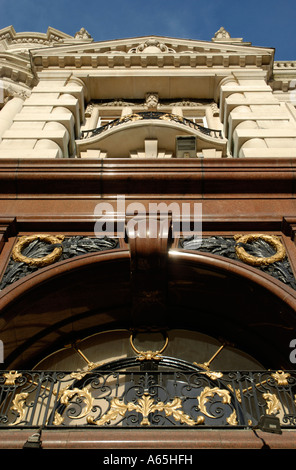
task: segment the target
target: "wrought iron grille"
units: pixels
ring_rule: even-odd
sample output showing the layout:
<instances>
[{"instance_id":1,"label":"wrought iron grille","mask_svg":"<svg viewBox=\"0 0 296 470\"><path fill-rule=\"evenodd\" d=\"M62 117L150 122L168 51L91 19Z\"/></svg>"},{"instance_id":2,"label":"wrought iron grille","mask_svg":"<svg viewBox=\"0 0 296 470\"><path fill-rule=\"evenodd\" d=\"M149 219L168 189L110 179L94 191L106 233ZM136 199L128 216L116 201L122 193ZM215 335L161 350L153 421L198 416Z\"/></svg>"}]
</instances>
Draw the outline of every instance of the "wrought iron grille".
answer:
<instances>
[{"instance_id":1,"label":"wrought iron grille","mask_svg":"<svg viewBox=\"0 0 296 470\"><path fill-rule=\"evenodd\" d=\"M201 132L206 135L219 139L223 138L221 130L216 130L204 127L190 120L174 114L161 112L157 111L148 111L129 115L121 118L117 118L102 126L95 129L87 130L81 132L81 139L85 139L93 137L102 133L117 126L125 123L137 121L142 120L162 120L174 122L181 124L187 127L192 128Z\"/></svg>"},{"instance_id":2,"label":"wrought iron grille","mask_svg":"<svg viewBox=\"0 0 296 470\"><path fill-rule=\"evenodd\" d=\"M261 416L270 415L279 417L282 428L294 428L296 424L296 371L243 371L213 372L192 366L191 370L136 370L98 370L69 372L51 371L2 371L0 375L0 426L8 428L39 426L58 427L73 426L120 427L175 427L246 428L256 426Z\"/></svg>"}]
</instances>

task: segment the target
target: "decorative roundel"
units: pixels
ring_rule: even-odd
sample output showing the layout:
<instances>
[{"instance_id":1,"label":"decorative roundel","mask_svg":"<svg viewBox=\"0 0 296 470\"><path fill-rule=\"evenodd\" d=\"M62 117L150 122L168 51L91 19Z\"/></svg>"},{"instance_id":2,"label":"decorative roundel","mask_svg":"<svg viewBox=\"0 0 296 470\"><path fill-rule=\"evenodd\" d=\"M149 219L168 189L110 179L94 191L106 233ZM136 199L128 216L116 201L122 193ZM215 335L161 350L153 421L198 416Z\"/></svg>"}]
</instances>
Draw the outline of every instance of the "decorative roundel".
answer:
<instances>
[{"instance_id":1,"label":"decorative roundel","mask_svg":"<svg viewBox=\"0 0 296 470\"><path fill-rule=\"evenodd\" d=\"M59 259L62 254L63 250L61 243L64 239L64 235L57 235L55 236L47 234L37 234L33 235L20 237L13 249L12 256L14 261L18 262L22 262L30 266L35 267L44 267L49 265L53 263ZM38 239L44 242L55 245L60 245L55 247L53 251L47 255L43 257L38 258L34 258L28 257L22 254L23 249L31 243Z\"/></svg>"},{"instance_id":2,"label":"decorative roundel","mask_svg":"<svg viewBox=\"0 0 296 470\"><path fill-rule=\"evenodd\" d=\"M280 261L284 259L286 255L286 251L283 245L278 237L270 235L264 234L249 234L243 235L239 234L234 236L236 243L235 248L237 257L244 262L251 265L256 266L262 266L271 264L275 262ZM269 257L258 257L251 255L245 251L244 247L240 245L253 241L261 239L266 242L276 250L275 254Z\"/></svg>"}]
</instances>

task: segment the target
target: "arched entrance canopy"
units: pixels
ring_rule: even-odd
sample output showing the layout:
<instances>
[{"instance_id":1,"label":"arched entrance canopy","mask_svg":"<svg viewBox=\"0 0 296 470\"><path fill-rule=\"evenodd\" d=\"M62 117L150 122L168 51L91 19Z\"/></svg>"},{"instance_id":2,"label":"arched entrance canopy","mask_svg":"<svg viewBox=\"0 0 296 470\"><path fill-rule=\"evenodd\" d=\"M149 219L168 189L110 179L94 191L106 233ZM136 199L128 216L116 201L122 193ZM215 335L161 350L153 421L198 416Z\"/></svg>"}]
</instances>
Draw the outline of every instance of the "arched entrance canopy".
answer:
<instances>
[{"instance_id":1,"label":"arched entrance canopy","mask_svg":"<svg viewBox=\"0 0 296 470\"><path fill-rule=\"evenodd\" d=\"M289 357L289 345L294 333L293 325L295 321L296 294L292 289L249 266L217 256L181 250L171 250L167 259L165 286L165 304L153 315L153 299L148 297L142 316L133 310L133 298L137 296L134 290L138 286L132 280L130 252L122 249L108 252L84 255L46 267L6 288L2 292L0 298L2 336L5 347L5 368L16 368L29 367L47 354L77 337L91 332L121 327L134 329L143 327L164 329L181 328L197 331L219 338L223 338L254 357L268 368L290 368Z\"/></svg>"}]
</instances>

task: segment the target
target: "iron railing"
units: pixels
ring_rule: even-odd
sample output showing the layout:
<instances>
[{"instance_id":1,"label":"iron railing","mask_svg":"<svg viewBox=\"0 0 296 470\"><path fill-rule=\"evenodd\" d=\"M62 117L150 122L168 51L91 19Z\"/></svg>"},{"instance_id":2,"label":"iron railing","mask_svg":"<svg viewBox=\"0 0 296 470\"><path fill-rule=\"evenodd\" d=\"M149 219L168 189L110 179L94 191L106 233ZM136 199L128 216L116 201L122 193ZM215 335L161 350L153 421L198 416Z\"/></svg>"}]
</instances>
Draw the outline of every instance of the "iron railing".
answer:
<instances>
[{"instance_id":1,"label":"iron railing","mask_svg":"<svg viewBox=\"0 0 296 470\"><path fill-rule=\"evenodd\" d=\"M261 416L270 415L279 417L281 428L296 428L296 371L244 371L212 372L206 369L195 370L157 370L135 371L126 369L122 371L98 370L69 372L65 371L1 371L0 376L0 428L43 426L54 427L68 426L123 427L156 427L160 426L171 427L249 428L257 425Z\"/></svg>"},{"instance_id":2,"label":"iron railing","mask_svg":"<svg viewBox=\"0 0 296 470\"><path fill-rule=\"evenodd\" d=\"M161 112L155 111L148 111L127 115L127 116L115 119L100 127L93 129L89 130L85 130L81 132L81 139L85 139L93 137L102 133L117 126L127 123L133 122L141 120L159 120L175 122L183 125L190 128L197 130L206 135L214 138L221 139L223 138L222 131L220 130L216 130L204 127L198 124L191 120L175 114Z\"/></svg>"}]
</instances>

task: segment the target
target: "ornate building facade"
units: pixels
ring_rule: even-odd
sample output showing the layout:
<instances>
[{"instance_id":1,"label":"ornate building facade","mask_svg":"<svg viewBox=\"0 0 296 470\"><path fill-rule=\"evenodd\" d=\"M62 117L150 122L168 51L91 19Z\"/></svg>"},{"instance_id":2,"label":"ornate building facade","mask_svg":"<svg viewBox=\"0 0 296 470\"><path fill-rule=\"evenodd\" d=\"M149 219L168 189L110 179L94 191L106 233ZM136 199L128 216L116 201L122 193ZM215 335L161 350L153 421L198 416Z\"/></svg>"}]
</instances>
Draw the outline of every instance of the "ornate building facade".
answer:
<instances>
[{"instance_id":1,"label":"ornate building facade","mask_svg":"<svg viewBox=\"0 0 296 470\"><path fill-rule=\"evenodd\" d=\"M296 422L295 326L296 322L295 174L296 166L296 62L275 62L273 48L255 47L221 28L209 42L154 36L97 42L83 28L73 37L49 27L47 33L16 33L12 26L0 30L0 73L2 94L0 116L0 330L2 369L0 376L0 447L20 448L41 438L43 448L179 448L261 448L263 439L272 448L295 448Z\"/></svg>"}]
</instances>

